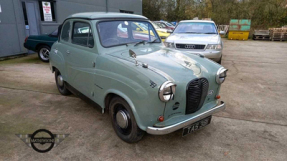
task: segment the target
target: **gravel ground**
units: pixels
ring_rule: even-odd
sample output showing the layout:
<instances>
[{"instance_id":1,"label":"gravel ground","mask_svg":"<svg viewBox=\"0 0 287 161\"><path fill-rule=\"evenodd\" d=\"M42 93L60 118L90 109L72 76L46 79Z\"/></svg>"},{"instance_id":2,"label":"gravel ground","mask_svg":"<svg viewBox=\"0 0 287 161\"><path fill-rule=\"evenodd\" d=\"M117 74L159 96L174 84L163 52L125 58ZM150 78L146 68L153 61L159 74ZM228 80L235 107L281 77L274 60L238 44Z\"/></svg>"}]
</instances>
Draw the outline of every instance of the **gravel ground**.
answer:
<instances>
[{"instance_id":1,"label":"gravel ground","mask_svg":"<svg viewBox=\"0 0 287 161\"><path fill-rule=\"evenodd\" d=\"M215 115L210 125L185 137L181 137L181 131L162 136L145 135L142 141L135 144L128 144L120 140L113 130L108 114L101 114L98 108L93 106L74 96L61 96L55 87L54 75L50 72L48 63L42 63L35 54L15 59L0 61L0 160L229 160L287 160L287 98L287 64L287 43L281 42L257 41L236 41L224 40L224 53L222 65L229 69L228 77L221 90L221 99L227 103L226 110ZM26 146L15 134L22 133L31 133L40 128L49 129L52 133L63 134L70 134L61 144L47 153L41 154Z\"/></svg>"}]
</instances>

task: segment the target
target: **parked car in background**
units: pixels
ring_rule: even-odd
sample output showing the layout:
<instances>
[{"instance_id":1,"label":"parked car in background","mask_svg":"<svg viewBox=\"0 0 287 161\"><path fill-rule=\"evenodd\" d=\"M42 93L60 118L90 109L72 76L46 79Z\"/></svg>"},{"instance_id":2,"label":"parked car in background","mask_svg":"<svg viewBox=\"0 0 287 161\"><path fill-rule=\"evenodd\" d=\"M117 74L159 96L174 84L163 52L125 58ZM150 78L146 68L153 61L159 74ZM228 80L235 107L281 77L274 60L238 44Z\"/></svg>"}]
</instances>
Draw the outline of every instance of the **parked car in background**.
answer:
<instances>
[{"instance_id":1,"label":"parked car in background","mask_svg":"<svg viewBox=\"0 0 287 161\"><path fill-rule=\"evenodd\" d=\"M53 32L49 34L37 35L31 35L25 39L24 46L26 49L34 51L38 53L38 57L44 62L49 62L49 54L51 47L52 46L54 42L58 40L58 29Z\"/></svg>"},{"instance_id":2,"label":"parked car in background","mask_svg":"<svg viewBox=\"0 0 287 161\"><path fill-rule=\"evenodd\" d=\"M156 24L153 22L151 22L153 26L156 30L163 42L165 41L165 39L174 31L167 29L161 28Z\"/></svg>"},{"instance_id":3,"label":"parked car in background","mask_svg":"<svg viewBox=\"0 0 287 161\"><path fill-rule=\"evenodd\" d=\"M223 44L220 36L218 32L217 31L215 23L213 21L199 20L183 20L185 21L180 21L179 23L172 34L167 38L165 44L167 47L174 48L178 50L184 51L185 53L189 52L190 54L194 53L198 53L203 55L208 58L216 62L221 63L222 57ZM224 31L221 31L220 34L225 34Z\"/></svg>"},{"instance_id":4,"label":"parked car in background","mask_svg":"<svg viewBox=\"0 0 287 161\"><path fill-rule=\"evenodd\" d=\"M167 134L183 128L184 136L209 124L213 114L222 110L226 107L223 101L219 103L219 88L226 78L227 69L216 63L212 62L206 58L195 54L186 55L178 51L165 47L161 42L160 38L152 24L146 17L132 14L114 13L80 13L69 16L63 23L58 41L56 41L52 47L50 54L50 68L55 74L55 80L57 88L62 95L67 95L71 92L81 97L98 104L102 109L102 113L108 110L112 124L117 135L123 140L129 143L138 142L146 132L150 134L159 135ZM147 26L148 32L139 33L135 27L134 29L134 24ZM84 28L88 28L87 33L78 32ZM119 34L119 31L124 33Z\"/></svg>"},{"instance_id":5,"label":"parked car in background","mask_svg":"<svg viewBox=\"0 0 287 161\"><path fill-rule=\"evenodd\" d=\"M152 21L160 27L163 28L170 30L172 30L172 32L175 28L175 26L168 26L162 21Z\"/></svg>"},{"instance_id":6,"label":"parked car in background","mask_svg":"<svg viewBox=\"0 0 287 161\"><path fill-rule=\"evenodd\" d=\"M173 24L173 23L161 20L161 22L165 23L165 24L170 27L174 27L177 26Z\"/></svg>"}]
</instances>

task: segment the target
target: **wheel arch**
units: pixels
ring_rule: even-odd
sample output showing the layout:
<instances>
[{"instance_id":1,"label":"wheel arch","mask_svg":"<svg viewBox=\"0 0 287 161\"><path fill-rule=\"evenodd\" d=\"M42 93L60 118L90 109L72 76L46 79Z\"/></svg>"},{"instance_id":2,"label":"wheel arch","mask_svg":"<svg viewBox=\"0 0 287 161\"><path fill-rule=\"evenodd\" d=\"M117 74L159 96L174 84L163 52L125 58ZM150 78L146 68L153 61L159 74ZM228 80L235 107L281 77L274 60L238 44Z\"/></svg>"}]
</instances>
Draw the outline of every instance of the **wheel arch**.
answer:
<instances>
[{"instance_id":1,"label":"wheel arch","mask_svg":"<svg viewBox=\"0 0 287 161\"><path fill-rule=\"evenodd\" d=\"M43 43L38 43L40 44L37 44L35 48L38 53L40 47L43 46L47 46L51 48L51 46L47 44Z\"/></svg>"},{"instance_id":2,"label":"wheel arch","mask_svg":"<svg viewBox=\"0 0 287 161\"><path fill-rule=\"evenodd\" d=\"M129 105L131 108L136 121L139 128L145 131L146 131L146 127L143 125L139 116L137 113L136 109L132 101L127 95L120 91L113 89L110 90L108 90L105 95L104 102L103 101L104 105L105 106L101 106L104 108L108 110L109 110L109 103L111 102L112 98L116 97L116 96L120 97L126 101Z\"/></svg>"}]
</instances>

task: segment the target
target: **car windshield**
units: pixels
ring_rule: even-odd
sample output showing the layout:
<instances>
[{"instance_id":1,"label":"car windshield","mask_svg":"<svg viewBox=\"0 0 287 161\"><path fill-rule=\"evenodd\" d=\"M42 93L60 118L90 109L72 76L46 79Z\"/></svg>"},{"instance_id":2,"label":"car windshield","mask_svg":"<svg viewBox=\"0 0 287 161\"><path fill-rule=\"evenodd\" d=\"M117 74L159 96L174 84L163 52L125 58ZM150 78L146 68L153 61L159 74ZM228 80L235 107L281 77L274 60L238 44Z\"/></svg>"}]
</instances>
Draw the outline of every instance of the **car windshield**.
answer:
<instances>
[{"instance_id":1,"label":"car windshield","mask_svg":"<svg viewBox=\"0 0 287 161\"><path fill-rule=\"evenodd\" d=\"M165 24L170 27L171 27L175 26L167 22Z\"/></svg>"},{"instance_id":2,"label":"car windshield","mask_svg":"<svg viewBox=\"0 0 287 161\"><path fill-rule=\"evenodd\" d=\"M182 22L181 24L180 22L174 31L174 33L186 33L203 34L217 34L217 32L214 23L198 22Z\"/></svg>"},{"instance_id":3,"label":"car windshield","mask_svg":"<svg viewBox=\"0 0 287 161\"><path fill-rule=\"evenodd\" d=\"M169 27L163 23L159 22L156 22L156 24L162 28L164 28Z\"/></svg>"},{"instance_id":4,"label":"car windshield","mask_svg":"<svg viewBox=\"0 0 287 161\"><path fill-rule=\"evenodd\" d=\"M160 28L156 23L152 22L153 27L156 29L160 29Z\"/></svg>"},{"instance_id":5,"label":"car windshield","mask_svg":"<svg viewBox=\"0 0 287 161\"><path fill-rule=\"evenodd\" d=\"M101 44L105 47L109 47L121 45L134 43L146 41L144 42L160 42L160 40L154 28L150 22L146 21L104 21L98 23L97 28L100 36Z\"/></svg>"}]
</instances>

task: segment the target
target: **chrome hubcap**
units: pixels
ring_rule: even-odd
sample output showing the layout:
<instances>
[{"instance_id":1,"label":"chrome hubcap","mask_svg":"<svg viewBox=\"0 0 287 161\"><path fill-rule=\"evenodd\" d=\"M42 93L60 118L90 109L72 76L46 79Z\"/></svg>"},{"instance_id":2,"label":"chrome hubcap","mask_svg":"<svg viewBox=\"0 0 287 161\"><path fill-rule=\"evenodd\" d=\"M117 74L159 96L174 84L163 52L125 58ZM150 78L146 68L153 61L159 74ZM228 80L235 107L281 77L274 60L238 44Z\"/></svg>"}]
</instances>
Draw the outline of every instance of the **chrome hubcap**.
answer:
<instances>
[{"instance_id":1,"label":"chrome hubcap","mask_svg":"<svg viewBox=\"0 0 287 161\"><path fill-rule=\"evenodd\" d=\"M59 86L62 87L64 83L63 79L61 75L58 75L57 77L57 81Z\"/></svg>"},{"instance_id":2,"label":"chrome hubcap","mask_svg":"<svg viewBox=\"0 0 287 161\"><path fill-rule=\"evenodd\" d=\"M120 127L124 129L127 128L128 124L128 118L125 112L121 110L119 110L116 115L116 119L117 123Z\"/></svg>"},{"instance_id":3,"label":"chrome hubcap","mask_svg":"<svg viewBox=\"0 0 287 161\"><path fill-rule=\"evenodd\" d=\"M40 55L42 59L47 60L49 59L49 50L46 48L41 48L40 51Z\"/></svg>"}]
</instances>

